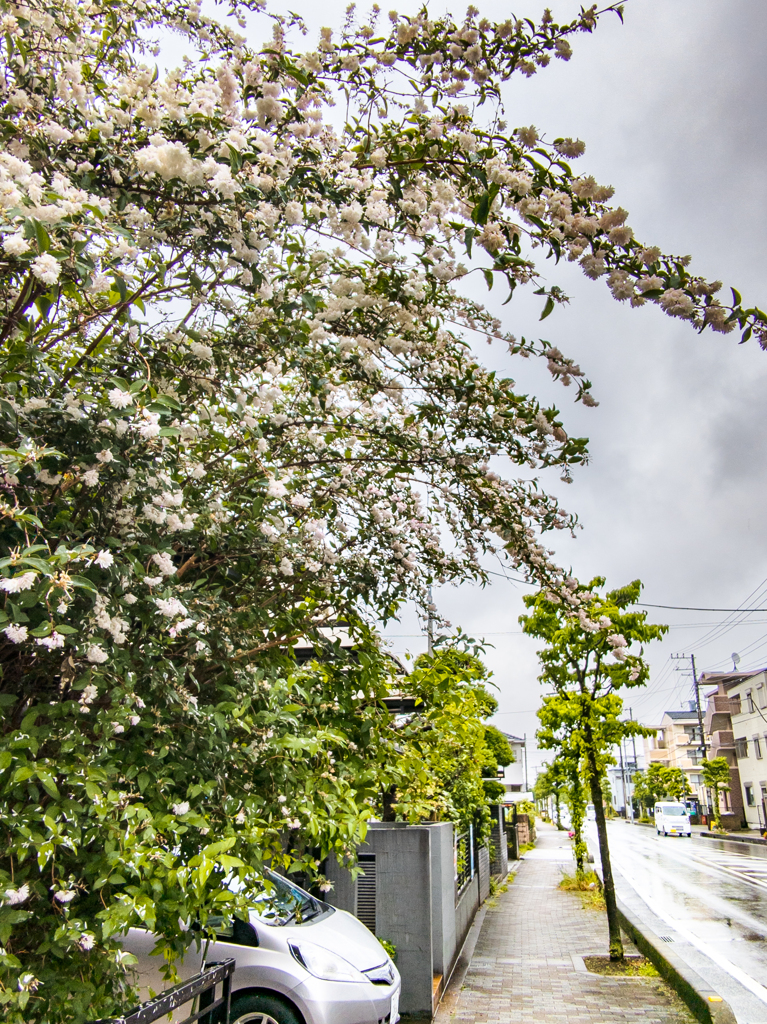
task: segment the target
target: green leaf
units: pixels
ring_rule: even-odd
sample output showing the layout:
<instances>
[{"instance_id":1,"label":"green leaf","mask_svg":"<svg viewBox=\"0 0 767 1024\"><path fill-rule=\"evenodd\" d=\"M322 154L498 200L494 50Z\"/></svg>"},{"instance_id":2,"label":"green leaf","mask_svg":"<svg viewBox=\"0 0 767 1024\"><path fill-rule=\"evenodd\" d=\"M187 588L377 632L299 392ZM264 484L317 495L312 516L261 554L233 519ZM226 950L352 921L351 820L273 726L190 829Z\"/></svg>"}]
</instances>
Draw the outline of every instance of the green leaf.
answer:
<instances>
[{"instance_id":1,"label":"green leaf","mask_svg":"<svg viewBox=\"0 0 767 1024\"><path fill-rule=\"evenodd\" d=\"M91 581L86 578L76 575L70 576L70 581L73 586L88 590L94 593L98 593L97 589Z\"/></svg>"},{"instance_id":2,"label":"green leaf","mask_svg":"<svg viewBox=\"0 0 767 1024\"><path fill-rule=\"evenodd\" d=\"M742 298L739 292L735 288L731 288L732 295L733 301L733 305L740 306L742 302Z\"/></svg>"},{"instance_id":3,"label":"green leaf","mask_svg":"<svg viewBox=\"0 0 767 1024\"><path fill-rule=\"evenodd\" d=\"M486 225L489 214L491 201L489 193L484 193L479 201L472 210L472 220L479 225Z\"/></svg>"},{"instance_id":4,"label":"green leaf","mask_svg":"<svg viewBox=\"0 0 767 1024\"><path fill-rule=\"evenodd\" d=\"M51 775L38 769L37 772L37 776L39 780L48 794L55 799L60 799L60 793Z\"/></svg>"},{"instance_id":5,"label":"green leaf","mask_svg":"<svg viewBox=\"0 0 767 1024\"><path fill-rule=\"evenodd\" d=\"M549 296L548 298L543 311L539 319L542 320L546 318L550 315L554 308L555 304L554 300Z\"/></svg>"},{"instance_id":6,"label":"green leaf","mask_svg":"<svg viewBox=\"0 0 767 1024\"><path fill-rule=\"evenodd\" d=\"M236 837L232 836L226 839L210 844L202 850L202 856L211 859L216 858L218 854L222 853L232 848L236 842Z\"/></svg>"}]
</instances>

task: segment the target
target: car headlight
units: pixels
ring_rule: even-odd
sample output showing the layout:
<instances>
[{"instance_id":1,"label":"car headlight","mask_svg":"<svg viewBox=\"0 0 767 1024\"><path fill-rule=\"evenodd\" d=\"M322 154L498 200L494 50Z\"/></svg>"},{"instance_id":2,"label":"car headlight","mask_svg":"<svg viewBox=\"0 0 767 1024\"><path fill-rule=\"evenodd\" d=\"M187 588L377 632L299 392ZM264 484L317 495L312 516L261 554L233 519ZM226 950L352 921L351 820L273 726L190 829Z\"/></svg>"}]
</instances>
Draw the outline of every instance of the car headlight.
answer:
<instances>
[{"instance_id":1,"label":"car headlight","mask_svg":"<svg viewBox=\"0 0 767 1024\"><path fill-rule=\"evenodd\" d=\"M349 982L367 982L367 978L344 958L328 950L309 942L289 942L291 952L295 959L312 975L323 980Z\"/></svg>"}]
</instances>

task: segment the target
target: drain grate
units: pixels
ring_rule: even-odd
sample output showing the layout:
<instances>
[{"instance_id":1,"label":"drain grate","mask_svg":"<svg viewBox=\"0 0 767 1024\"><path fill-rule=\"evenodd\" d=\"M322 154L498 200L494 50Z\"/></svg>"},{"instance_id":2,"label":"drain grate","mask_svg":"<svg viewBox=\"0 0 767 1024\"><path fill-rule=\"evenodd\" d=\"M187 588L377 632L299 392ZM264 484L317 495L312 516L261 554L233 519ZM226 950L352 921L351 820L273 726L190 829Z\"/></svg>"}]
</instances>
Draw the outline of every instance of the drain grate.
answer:
<instances>
[{"instance_id":1,"label":"drain grate","mask_svg":"<svg viewBox=\"0 0 767 1024\"><path fill-rule=\"evenodd\" d=\"M659 935L660 940L665 942L670 943L674 941L674 939L670 936L661 935L660 937Z\"/></svg>"}]
</instances>

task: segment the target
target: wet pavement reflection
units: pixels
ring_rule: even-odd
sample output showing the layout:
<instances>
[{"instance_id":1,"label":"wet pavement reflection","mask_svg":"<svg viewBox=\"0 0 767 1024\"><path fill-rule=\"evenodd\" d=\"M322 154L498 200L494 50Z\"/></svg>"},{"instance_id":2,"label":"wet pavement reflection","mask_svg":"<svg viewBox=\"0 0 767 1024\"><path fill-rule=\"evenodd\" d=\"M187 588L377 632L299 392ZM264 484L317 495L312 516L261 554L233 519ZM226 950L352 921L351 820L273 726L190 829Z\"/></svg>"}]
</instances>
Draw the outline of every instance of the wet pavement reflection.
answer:
<instances>
[{"instance_id":1,"label":"wet pavement reflection","mask_svg":"<svg viewBox=\"0 0 767 1024\"><path fill-rule=\"evenodd\" d=\"M726 841L657 835L654 829L618 821L609 824L611 855L619 896L624 897L627 884L672 932L671 939L690 945L720 968L717 973L732 990L720 993L730 1000L741 1024L761 1024L767 1020L767 849ZM750 998L741 989L736 999L733 995L738 985L746 989ZM681 945L677 952L684 956Z\"/></svg>"}]
</instances>

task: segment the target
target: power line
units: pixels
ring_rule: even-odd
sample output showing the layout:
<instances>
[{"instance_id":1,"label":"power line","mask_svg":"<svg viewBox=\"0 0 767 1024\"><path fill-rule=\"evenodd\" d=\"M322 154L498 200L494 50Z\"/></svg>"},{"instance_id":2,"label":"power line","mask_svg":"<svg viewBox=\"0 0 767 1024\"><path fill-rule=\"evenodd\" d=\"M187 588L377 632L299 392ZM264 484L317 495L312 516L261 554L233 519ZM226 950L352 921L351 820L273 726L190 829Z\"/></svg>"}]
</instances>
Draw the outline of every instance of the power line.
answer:
<instances>
[{"instance_id":1,"label":"power line","mask_svg":"<svg viewBox=\"0 0 767 1024\"><path fill-rule=\"evenodd\" d=\"M713 608L682 606L674 606L662 604L651 604L638 602L638 607L651 608L657 608L671 610L684 610L704 612L741 613L767 612L767 608Z\"/></svg>"},{"instance_id":2,"label":"power line","mask_svg":"<svg viewBox=\"0 0 767 1024\"><path fill-rule=\"evenodd\" d=\"M664 604L657 604L642 602L637 602L637 607L648 608L652 608L668 610L681 610L703 612L736 613L744 613L749 614L757 612L767 612L767 608L727 608L684 606L679 606ZM504 573L495 572L491 570L483 570L489 575L493 575L509 581L520 583L536 588L539 584L524 579L510 576Z\"/></svg>"}]
</instances>

